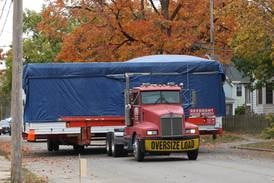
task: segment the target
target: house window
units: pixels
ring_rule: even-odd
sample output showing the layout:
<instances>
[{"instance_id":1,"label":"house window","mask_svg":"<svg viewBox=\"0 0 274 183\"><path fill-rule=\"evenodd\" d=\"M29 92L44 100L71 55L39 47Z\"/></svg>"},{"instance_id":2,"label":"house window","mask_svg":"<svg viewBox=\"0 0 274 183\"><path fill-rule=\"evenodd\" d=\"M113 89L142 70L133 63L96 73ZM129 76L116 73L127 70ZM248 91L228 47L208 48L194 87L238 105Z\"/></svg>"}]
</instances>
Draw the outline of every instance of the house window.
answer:
<instances>
[{"instance_id":1,"label":"house window","mask_svg":"<svg viewBox=\"0 0 274 183\"><path fill-rule=\"evenodd\" d=\"M273 92L272 85L266 85L266 104L273 104Z\"/></svg>"},{"instance_id":2,"label":"house window","mask_svg":"<svg viewBox=\"0 0 274 183\"><path fill-rule=\"evenodd\" d=\"M258 93L257 91L258 97L258 104L262 104L262 88L258 89Z\"/></svg>"},{"instance_id":3,"label":"house window","mask_svg":"<svg viewBox=\"0 0 274 183\"><path fill-rule=\"evenodd\" d=\"M236 87L236 96L240 96L238 97L242 96L242 85L241 84L237 84Z\"/></svg>"}]
</instances>

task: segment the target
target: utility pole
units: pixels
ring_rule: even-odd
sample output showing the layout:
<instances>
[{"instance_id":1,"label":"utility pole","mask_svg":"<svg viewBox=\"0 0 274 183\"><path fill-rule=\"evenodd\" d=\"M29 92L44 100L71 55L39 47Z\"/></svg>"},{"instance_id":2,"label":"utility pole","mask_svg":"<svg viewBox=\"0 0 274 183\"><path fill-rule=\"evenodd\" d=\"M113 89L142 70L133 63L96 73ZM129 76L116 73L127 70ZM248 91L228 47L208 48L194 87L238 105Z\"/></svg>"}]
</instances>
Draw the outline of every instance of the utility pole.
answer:
<instances>
[{"instance_id":1,"label":"utility pole","mask_svg":"<svg viewBox=\"0 0 274 183\"><path fill-rule=\"evenodd\" d=\"M210 0L210 39L211 55L210 53L211 58L214 58L215 51L214 44L215 44L214 41L215 43L214 36L214 0Z\"/></svg>"},{"instance_id":2,"label":"utility pole","mask_svg":"<svg viewBox=\"0 0 274 183\"><path fill-rule=\"evenodd\" d=\"M12 141L11 164L11 183L22 183L22 153L21 149L22 131L22 90L21 92L22 84L22 59L23 53L22 38L23 26L22 28L23 18L23 12L22 10L23 0L13 0L13 39L12 43L13 51L12 77L11 109L12 123Z\"/></svg>"}]
</instances>

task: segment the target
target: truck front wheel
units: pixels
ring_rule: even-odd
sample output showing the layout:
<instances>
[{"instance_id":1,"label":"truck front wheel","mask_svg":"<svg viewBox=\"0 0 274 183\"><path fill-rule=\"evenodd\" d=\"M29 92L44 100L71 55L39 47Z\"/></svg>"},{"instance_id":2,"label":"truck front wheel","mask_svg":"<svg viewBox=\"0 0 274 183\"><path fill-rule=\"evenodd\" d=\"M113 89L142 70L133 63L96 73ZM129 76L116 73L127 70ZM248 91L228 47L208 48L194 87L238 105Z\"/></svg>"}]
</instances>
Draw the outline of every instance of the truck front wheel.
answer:
<instances>
[{"instance_id":1,"label":"truck front wheel","mask_svg":"<svg viewBox=\"0 0 274 183\"><path fill-rule=\"evenodd\" d=\"M188 151L187 154L189 160L196 160L198 156L198 150L191 150L193 151Z\"/></svg>"},{"instance_id":2,"label":"truck front wheel","mask_svg":"<svg viewBox=\"0 0 274 183\"><path fill-rule=\"evenodd\" d=\"M133 152L135 160L138 160L136 161L140 162L144 160L144 152L141 151L141 147L140 142L137 138L136 136L135 136L133 144Z\"/></svg>"}]
</instances>

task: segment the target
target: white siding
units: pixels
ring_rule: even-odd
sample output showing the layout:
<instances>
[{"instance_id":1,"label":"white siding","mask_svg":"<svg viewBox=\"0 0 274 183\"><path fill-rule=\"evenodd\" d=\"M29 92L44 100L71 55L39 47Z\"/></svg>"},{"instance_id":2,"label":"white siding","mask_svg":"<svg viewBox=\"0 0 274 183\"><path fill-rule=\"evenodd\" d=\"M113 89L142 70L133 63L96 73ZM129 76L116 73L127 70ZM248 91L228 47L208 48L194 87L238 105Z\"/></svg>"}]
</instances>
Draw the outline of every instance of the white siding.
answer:
<instances>
[{"instance_id":1,"label":"white siding","mask_svg":"<svg viewBox=\"0 0 274 183\"><path fill-rule=\"evenodd\" d=\"M228 84L228 83L226 80L223 86L224 92L226 97L232 98L232 85Z\"/></svg>"},{"instance_id":2,"label":"white siding","mask_svg":"<svg viewBox=\"0 0 274 183\"><path fill-rule=\"evenodd\" d=\"M274 104L266 104L266 89L264 88L262 88L262 104L258 104L258 100L257 102L258 96L258 92L257 90L253 91L252 103L253 107L253 112L259 114L264 114L273 113L274 115ZM273 102L274 100L274 93L273 95Z\"/></svg>"},{"instance_id":3,"label":"white siding","mask_svg":"<svg viewBox=\"0 0 274 183\"><path fill-rule=\"evenodd\" d=\"M240 83L233 82L232 94L232 98L236 99L235 100L235 108L238 108L236 107L241 106L245 104L245 89L244 84ZM241 84L242 92L242 96L237 96L237 84Z\"/></svg>"}]
</instances>

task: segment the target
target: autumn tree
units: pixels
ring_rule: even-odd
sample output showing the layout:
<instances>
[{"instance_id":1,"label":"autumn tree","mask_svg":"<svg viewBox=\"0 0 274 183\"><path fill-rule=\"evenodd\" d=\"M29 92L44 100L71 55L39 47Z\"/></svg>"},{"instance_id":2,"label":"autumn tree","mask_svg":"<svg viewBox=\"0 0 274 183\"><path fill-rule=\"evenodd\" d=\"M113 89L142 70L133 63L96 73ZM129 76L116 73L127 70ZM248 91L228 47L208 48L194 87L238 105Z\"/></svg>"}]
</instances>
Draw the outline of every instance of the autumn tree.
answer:
<instances>
[{"instance_id":1,"label":"autumn tree","mask_svg":"<svg viewBox=\"0 0 274 183\"><path fill-rule=\"evenodd\" d=\"M237 29L232 40L233 57L233 61L238 69L242 71L250 78L252 82L256 80L255 87L260 87L266 84L271 82L270 78L274 77L274 63L273 58L274 54L273 49L273 32L274 28L273 13L274 2L271 0L254 0L250 1L244 0L238 0L240 1L235 1L230 4L230 13L234 15L237 23ZM273 86L274 89L274 83Z\"/></svg>"},{"instance_id":2,"label":"autumn tree","mask_svg":"<svg viewBox=\"0 0 274 183\"><path fill-rule=\"evenodd\" d=\"M191 54L203 56L208 52L209 34L209 0L162 0L158 1L150 0L113 0L109 1L99 0L73 0L69 1L57 0L48 5L43 12L43 16L44 20L39 24L42 31L49 35L62 37L62 48L55 60L74 61L113 61L126 60L134 57L152 54ZM228 39L233 31L233 22L228 19L220 13L222 8L226 6L226 0L221 3L217 0L215 4L216 16L215 20L216 28L216 47L220 47L220 53L224 53L223 50L227 48ZM63 34L68 22L75 22L71 27L71 32Z\"/></svg>"},{"instance_id":3,"label":"autumn tree","mask_svg":"<svg viewBox=\"0 0 274 183\"><path fill-rule=\"evenodd\" d=\"M62 42L61 38L57 39L56 37L50 37L39 30L38 24L42 21L43 18L41 14L34 11L26 10L23 16L23 29L25 37L23 41L23 48L24 54L23 52L24 63L38 63L53 62L56 56L59 52L61 47L61 42ZM5 73L2 77L2 82L1 89L4 94L9 98L11 89L12 77L12 48L5 53L5 58L7 69Z\"/></svg>"},{"instance_id":4,"label":"autumn tree","mask_svg":"<svg viewBox=\"0 0 274 183\"><path fill-rule=\"evenodd\" d=\"M23 30L26 37L23 42L23 45L24 55L23 55L25 63L31 63L38 62L36 63L50 62L54 61L54 59L59 52L61 47L61 38L51 37L44 33L40 31L38 26L40 22L41 22L43 18L41 14L34 11L26 10L26 12L24 12L23 21Z\"/></svg>"}]
</instances>

